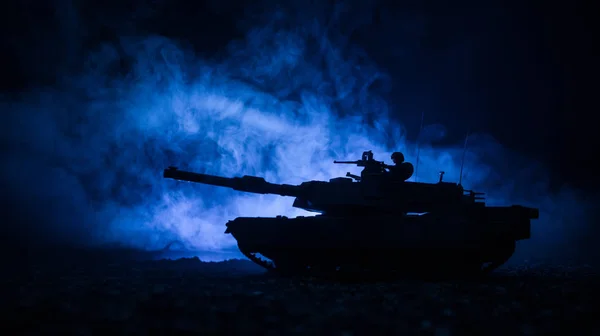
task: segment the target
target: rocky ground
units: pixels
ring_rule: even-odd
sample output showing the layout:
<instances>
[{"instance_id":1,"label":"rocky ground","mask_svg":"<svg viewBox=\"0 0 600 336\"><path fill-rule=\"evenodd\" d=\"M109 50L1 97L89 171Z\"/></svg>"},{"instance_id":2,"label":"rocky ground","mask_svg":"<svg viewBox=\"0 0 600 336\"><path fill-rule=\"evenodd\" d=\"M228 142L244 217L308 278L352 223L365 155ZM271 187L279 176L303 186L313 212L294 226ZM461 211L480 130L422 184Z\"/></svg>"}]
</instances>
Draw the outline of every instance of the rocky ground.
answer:
<instances>
[{"instance_id":1,"label":"rocky ground","mask_svg":"<svg viewBox=\"0 0 600 336\"><path fill-rule=\"evenodd\" d=\"M29 334L84 335L204 334L277 335L377 335L393 334L470 335L600 334L600 327L595 312L600 294L600 277L592 267L541 266L508 268L484 280L427 282L412 280L358 282L276 277L267 274L249 262L240 260L217 263L205 263L195 259L142 261L139 257L123 258L117 253L106 255L72 252L51 256L46 254L27 262L13 262L3 267L0 308L2 312L0 332L5 335Z\"/></svg>"}]
</instances>

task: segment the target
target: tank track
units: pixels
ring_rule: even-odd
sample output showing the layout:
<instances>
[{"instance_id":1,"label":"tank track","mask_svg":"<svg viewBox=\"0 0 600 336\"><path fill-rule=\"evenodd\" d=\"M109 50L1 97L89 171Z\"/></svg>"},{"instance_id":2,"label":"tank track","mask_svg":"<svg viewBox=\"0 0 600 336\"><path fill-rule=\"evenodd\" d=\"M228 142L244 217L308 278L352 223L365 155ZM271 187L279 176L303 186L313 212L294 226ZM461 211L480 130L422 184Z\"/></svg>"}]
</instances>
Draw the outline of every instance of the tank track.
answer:
<instances>
[{"instance_id":1,"label":"tank track","mask_svg":"<svg viewBox=\"0 0 600 336\"><path fill-rule=\"evenodd\" d=\"M262 258L260 252L254 252L250 249L242 245L238 244L238 248L243 255L251 261L269 271L290 275L310 275L317 276L335 273L348 273L347 268L338 266L336 267L330 264L327 266L319 263L303 267L294 263L279 262L268 259L266 260ZM446 272L455 273L463 275L475 276L488 274L504 264L511 257L515 250L516 245L514 241L503 244L493 249L494 253L493 258L485 263L481 262L462 264L458 263L454 267L450 267ZM387 269L378 269L376 273L387 273L392 274L397 273L397 270ZM369 273L369 269L360 269L362 270L353 269L350 273ZM426 268L423 273L430 273L435 274L436 268L434 267L428 270Z\"/></svg>"},{"instance_id":2,"label":"tank track","mask_svg":"<svg viewBox=\"0 0 600 336\"><path fill-rule=\"evenodd\" d=\"M276 270L276 266L275 265L272 261L268 260L264 260L257 255L259 254L255 252L251 252L243 246L238 244L238 247L241 253L251 261L264 268L270 271L274 271Z\"/></svg>"},{"instance_id":3,"label":"tank track","mask_svg":"<svg viewBox=\"0 0 600 336\"><path fill-rule=\"evenodd\" d=\"M516 249L516 241L509 241L504 243L494 247L493 246L494 256L490 262L483 264L480 270L482 274L486 274L490 273L507 262L511 258L514 253Z\"/></svg>"}]
</instances>

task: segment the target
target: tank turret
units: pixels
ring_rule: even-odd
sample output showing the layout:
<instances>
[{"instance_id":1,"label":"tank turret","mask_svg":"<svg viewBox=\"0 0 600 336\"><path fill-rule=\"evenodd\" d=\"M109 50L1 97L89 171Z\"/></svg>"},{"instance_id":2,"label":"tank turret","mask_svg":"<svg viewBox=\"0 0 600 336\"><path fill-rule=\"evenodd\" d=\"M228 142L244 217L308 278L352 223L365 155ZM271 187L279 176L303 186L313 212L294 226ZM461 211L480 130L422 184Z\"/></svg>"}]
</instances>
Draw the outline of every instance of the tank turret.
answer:
<instances>
[{"instance_id":1,"label":"tank turret","mask_svg":"<svg viewBox=\"0 0 600 336\"><path fill-rule=\"evenodd\" d=\"M465 190L458 184L440 181L434 184L409 182L405 181L405 175L398 176L393 172L388 171L393 167L379 161L373 160L373 154L369 151L363 153L362 159L355 161L334 161L334 163L354 164L364 168L360 177L347 173L350 178L344 177L333 178L328 181L307 181L298 185L278 184L267 182L264 178L254 176L232 177L224 177L179 170L175 167L170 167L164 170L163 176L167 178L228 188L244 192L296 197L293 206L304 210L323 214L344 216L350 214L354 215L389 214L400 214L410 212L427 212L442 208L463 205L472 205L483 200L483 194Z\"/></svg>"},{"instance_id":2,"label":"tank turret","mask_svg":"<svg viewBox=\"0 0 600 336\"><path fill-rule=\"evenodd\" d=\"M293 207L317 213L316 217L237 218L227 223L227 232L235 237L242 252L251 260L267 268L282 271L304 272L310 269L346 269L350 266L365 269L386 269L403 272L410 269L418 269L423 262L412 263L411 258L416 254L426 253L431 262L434 270L446 270L450 264L452 270L482 271L484 263L492 264L488 270L501 266L513 253L516 241L530 238L530 220L538 218L538 210L517 205L502 207L486 206L483 193L466 190L459 183L445 182L441 171L438 183L406 182L413 172L411 163L395 160L395 167L375 160L371 151L365 151L359 161L334 161L334 163L353 164L363 168L360 176L349 173L344 177L333 178L328 181L308 181L295 185L271 183L258 176L226 177L190 172L171 167L164 170L163 177L172 179L229 188L243 192L294 197ZM267 264L256 257L256 252L272 260Z\"/></svg>"}]
</instances>

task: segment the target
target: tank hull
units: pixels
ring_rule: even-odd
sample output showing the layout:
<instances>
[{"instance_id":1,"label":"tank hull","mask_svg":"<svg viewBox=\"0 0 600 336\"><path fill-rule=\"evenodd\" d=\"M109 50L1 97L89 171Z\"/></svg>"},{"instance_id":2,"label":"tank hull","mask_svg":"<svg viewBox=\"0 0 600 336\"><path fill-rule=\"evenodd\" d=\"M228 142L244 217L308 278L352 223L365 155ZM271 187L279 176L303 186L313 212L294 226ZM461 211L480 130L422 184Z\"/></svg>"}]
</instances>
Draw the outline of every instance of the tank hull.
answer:
<instances>
[{"instance_id":1,"label":"tank hull","mask_svg":"<svg viewBox=\"0 0 600 336\"><path fill-rule=\"evenodd\" d=\"M226 233L232 234L237 241L241 252L251 260L268 269L284 273L363 271L406 273L418 272L449 273L457 271L462 274L488 272L505 263L513 255L516 241L529 238L531 212L536 210L518 206L506 207L481 207L460 211L432 213L420 215L371 215L344 217L319 216L288 218L284 217L268 218L241 217L227 223Z\"/></svg>"}]
</instances>

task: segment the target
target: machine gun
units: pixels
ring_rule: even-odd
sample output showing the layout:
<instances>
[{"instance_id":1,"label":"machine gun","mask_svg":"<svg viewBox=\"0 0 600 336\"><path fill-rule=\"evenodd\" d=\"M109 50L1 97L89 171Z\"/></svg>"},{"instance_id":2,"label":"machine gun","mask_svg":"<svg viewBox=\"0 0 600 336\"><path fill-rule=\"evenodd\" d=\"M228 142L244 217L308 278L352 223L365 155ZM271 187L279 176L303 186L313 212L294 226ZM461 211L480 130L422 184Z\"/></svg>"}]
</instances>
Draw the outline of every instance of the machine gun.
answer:
<instances>
[{"instance_id":1,"label":"machine gun","mask_svg":"<svg viewBox=\"0 0 600 336\"><path fill-rule=\"evenodd\" d=\"M390 166L381 161L378 161L374 159L372 151L364 151L361 158L362 159L354 161L334 161L335 164L354 164L360 167L365 167L361 173L361 177L355 175L348 172L346 176L350 177L360 182L362 178L366 174L381 174L386 173L386 169L390 168Z\"/></svg>"}]
</instances>

